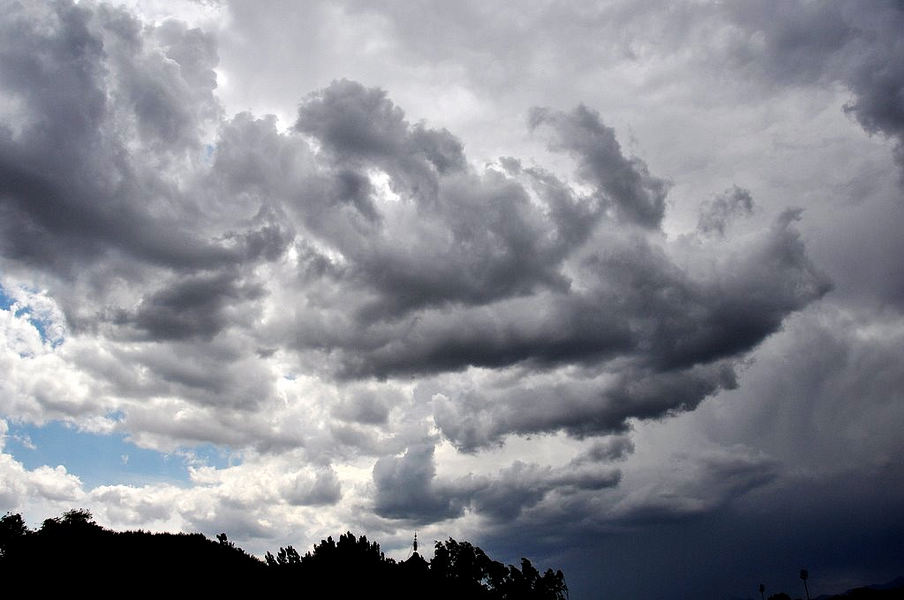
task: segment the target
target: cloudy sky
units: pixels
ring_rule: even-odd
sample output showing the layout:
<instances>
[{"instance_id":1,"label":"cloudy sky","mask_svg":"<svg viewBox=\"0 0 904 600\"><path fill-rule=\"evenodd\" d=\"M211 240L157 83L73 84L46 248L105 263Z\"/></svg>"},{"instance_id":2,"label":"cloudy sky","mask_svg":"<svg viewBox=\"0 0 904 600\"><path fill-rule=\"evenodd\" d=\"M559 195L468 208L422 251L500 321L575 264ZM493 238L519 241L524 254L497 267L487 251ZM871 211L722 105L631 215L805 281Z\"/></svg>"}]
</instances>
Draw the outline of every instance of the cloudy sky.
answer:
<instances>
[{"instance_id":1,"label":"cloudy sky","mask_svg":"<svg viewBox=\"0 0 904 600\"><path fill-rule=\"evenodd\" d=\"M347 529L377 539L392 556L405 559L414 530L423 540L468 539L507 563L526 555L540 566L564 569L573 598L753 597L758 585L799 594L798 569L809 568L814 596L904 575L904 318L904 7L891 1L645 2L444 2L137 0L124 4L1 0L0 28L0 511L21 512L32 526L69 508L86 507L109 528L221 532L256 554L291 543L300 549Z\"/></svg>"}]
</instances>

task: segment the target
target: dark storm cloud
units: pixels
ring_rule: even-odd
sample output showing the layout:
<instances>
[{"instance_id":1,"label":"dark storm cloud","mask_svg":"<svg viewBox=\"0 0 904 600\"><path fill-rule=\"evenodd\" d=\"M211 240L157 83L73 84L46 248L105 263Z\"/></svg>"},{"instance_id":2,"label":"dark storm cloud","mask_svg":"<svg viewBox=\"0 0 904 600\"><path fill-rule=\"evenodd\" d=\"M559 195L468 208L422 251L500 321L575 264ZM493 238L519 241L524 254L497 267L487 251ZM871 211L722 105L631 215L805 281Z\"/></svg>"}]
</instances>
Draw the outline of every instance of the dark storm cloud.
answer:
<instances>
[{"instance_id":1,"label":"dark storm cloud","mask_svg":"<svg viewBox=\"0 0 904 600\"><path fill-rule=\"evenodd\" d=\"M599 490L617 485L621 476L620 471L606 467L577 461L558 468L544 467L519 461L490 475L470 475L454 479L441 479L436 476L434 446L428 441L409 447L402 457L384 457L377 461L373 471L373 479L376 489L375 510L380 516L424 522L436 521L459 516L466 510L470 510L494 522L507 522L519 516L524 510L536 505L554 490L564 495L587 490Z\"/></svg>"},{"instance_id":2,"label":"dark storm cloud","mask_svg":"<svg viewBox=\"0 0 904 600\"><path fill-rule=\"evenodd\" d=\"M448 132L428 129L422 124L411 127L404 118L404 112L389 100L383 90L373 88L369 89L356 82L342 80L334 82L328 88L310 95L302 104L295 127L299 131L316 137L336 160L341 169L350 163L369 164L383 169L393 177L394 185L421 202L429 204L435 201L439 185L436 175L463 171L466 166L461 143Z\"/></svg>"},{"instance_id":3,"label":"dark storm cloud","mask_svg":"<svg viewBox=\"0 0 904 600\"><path fill-rule=\"evenodd\" d=\"M890 139L898 166L904 168L904 47L900 42L904 19L904 8L899 2L877 1L866 6L856 1L835 0L828 2L804 2L732 3L724 5L737 33L732 42L731 66L740 68L754 80L782 90L789 85L797 89L814 84L843 90L847 100L843 108L865 131ZM900 230L904 222L900 205L900 193L892 192L886 200L876 201L875 194L859 189L852 179L845 194L849 203L844 208L844 217L822 226L823 239L811 244L811 249L838 283L838 300L848 305L863 308L880 305L900 309L904 304L904 274L901 261L890 258L900 254ZM875 174L862 175L864 181L876 181Z\"/></svg>"},{"instance_id":4,"label":"dark storm cloud","mask_svg":"<svg viewBox=\"0 0 904 600\"><path fill-rule=\"evenodd\" d=\"M222 121L222 110L215 96L217 52L213 36L171 20L151 27L124 10L91 2L10 3L0 21L0 76L4 98L0 136L0 247L6 269L36 277L60 277L70 285L57 285L54 293L74 330L104 334L108 340L153 342L107 353L87 351L76 360L112 398L143 398L170 395L206 406L251 407L271 394L272 384L236 338L209 345L222 331L246 331L259 316L267 291L252 271L262 263L279 260L295 235L269 192L250 194L234 181L253 168L252 164L225 177L217 161L227 161L230 133L245 124L241 116L224 126L222 158L206 139ZM254 140L243 130L240 145Z\"/></svg>"},{"instance_id":5,"label":"dark storm cloud","mask_svg":"<svg viewBox=\"0 0 904 600\"><path fill-rule=\"evenodd\" d=\"M434 417L438 427L460 450L467 451L498 443L508 434L533 434L558 430L564 430L577 437L582 437L625 432L631 418L655 418L695 408L703 399L721 389L730 389L736 385L733 369L728 362L675 371L657 373L649 368L637 370L624 367L617 373L607 373L600 377L562 378L548 382L542 375L516 382L502 380L499 385L485 384L482 389L465 391L448 398L437 398L434 404Z\"/></svg>"},{"instance_id":6,"label":"dark storm cloud","mask_svg":"<svg viewBox=\"0 0 904 600\"><path fill-rule=\"evenodd\" d=\"M768 458L744 456L723 456L705 457L696 459L687 471L679 469L680 478L662 477L651 486L627 498L613 509L612 522L631 525L647 525L691 518L710 513L742 496L748 492L777 480L781 472L779 462Z\"/></svg>"},{"instance_id":7,"label":"dark storm cloud","mask_svg":"<svg viewBox=\"0 0 904 600\"><path fill-rule=\"evenodd\" d=\"M223 407L226 420L232 418L227 412L232 409L250 410L256 408L272 394L273 384L271 373L257 359L256 355L239 341L212 341L201 339L187 340L143 345L133 348L123 349L117 357L93 364L87 360L81 361L86 369L90 368L100 377L105 377L111 368L118 368L119 380L113 380L115 393L136 398L159 397L175 397L203 407Z\"/></svg>"},{"instance_id":8,"label":"dark storm cloud","mask_svg":"<svg viewBox=\"0 0 904 600\"><path fill-rule=\"evenodd\" d=\"M456 489L470 497L470 505L475 512L496 522L506 522L518 517L523 511L536 505L552 492L565 496L582 491L597 491L616 486L622 477L618 470L606 468L583 468L570 465L556 469L516 461L512 466L501 470L489 477L467 477L453 483Z\"/></svg>"},{"instance_id":9,"label":"dark storm cloud","mask_svg":"<svg viewBox=\"0 0 904 600\"><path fill-rule=\"evenodd\" d=\"M639 237L612 232L599 242L600 248L586 253L570 271L581 278L583 290L543 293L501 300L484 306L422 310L415 319L389 324L370 323L370 330L343 338L341 331L332 332L344 374L355 377L400 375L462 369L469 366L502 367L522 362L548 368L567 363L595 364L618 355L634 357L646 365L662 369L683 368L736 355L747 350L778 328L784 316L823 295L830 288L824 275L809 261L793 223L800 215L792 210L778 218L772 228L750 241L719 266L716 278L699 279L680 269L662 249ZM417 269L427 271L435 258L417 254L409 257L420 262ZM408 294L412 288L401 287L396 294ZM307 337L307 343L323 343L322 339ZM356 327L369 325L358 320Z\"/></svg>"},{"instance_id":10,"label":"dark storm cloud","mask_svg":"<svg viewBox=\"0 0 904 600\"><path fill-rule=\"evenodd\" d=\"M613 207L621 220L656 229L662 220L669 183L650 174L645 163L638 158L625 158L616 139L614 130L604 125L596 112L580 105L569 114L544 108L533 108L529 117L529 124L533 129L545 125L553 130L554 136L549 144L552 149L566 151L577 159L579 166L579 176L596 187L601 201Z\"/></svg>"},{"instance_id":11,"label":"dark storm cloud","mask_svg":"<svg viewBox=\"0 0 904 600\"><path fill-rule=\"evenodd\" d=\"M383 90L365 87L359 83L341 79L322 91L310 95L302 104L295 127L299 131L316 136L337 159L370 160L393 169L400 168L410 176L420 171L430 189L436 187L435 180L429 176L428 166L442 174L465 169L466 165L461 143L448 131L427 129L423 123L410 126L404 118L404 112L390 101Z\"/></svg>"},{"instance_id":12,"label":"dark storm cloud","mask_svg":"<svg viewBox=\"0 0 904 600\"><path fill-rule=\"evenodd\" d=\"M898 433L900 423L904 420L904 374L899 357L904 338L898 313L892 312L872 319L852 318L849 309L828 308L799 315L786 325L787 337L781 343L775 339L759 361L746 375L745 384L724 397L738 413L725 428L718 441L731 440L768 451L770 455L807 471L818 471L830 464L833 469L848 470L885 465L904 450L904 441ZM699 418L708 419L705 411Z\"/></svg>"},{"instance_id":13,"label":"dark storm cloud","mask_svg":"<svg viewBox=\"0 0 904 600\"><path fill-rule=\"evenodd\" d=\"M220 108L213 95L216 85L216 76L212 69L218 62L215 38L197 29L188 29L182 22L166 21L154 29L145 40L140 24L121 12L110 14L106 7L99 7L98 11L103 20L105 57L109 65L117 73L118 85L112 100L131 109L139 138L157 152L177 154L196 148L199 123L219 117ZM156 45L157 52L148 52L145 45Z\"/></svg>"},{"instance_id":14,"label":"dark storm cloud","mask_svg":"<svg viewBox=\"0 0 904 600\"><path fill-rule=\"evenodd\" d=\"M351 273L357 281L379 295L360 309L363 319L395 317L420 307L453 303L484 304L500 298L529 294L539 288L561 288L568 284L557 268L570 249L569 239L559 234L560 223L547 221L532 205L525 189L516 182L492 172L477 174L467 169L460 142L449 133L406 123L403 112L389 101L383 91L344 80L308 97L301 107L296 129L316 137L330 159L322 180L295 206L312 231L350 260ZM378 169L389 175L391 189L402 196L400 206L382 206L379 213L371 198L373 191L367 175L368 169ZM336 223L332 215L323 215L322 202L333 196L336 206L351 205L366 221L351 231L347 223Z\"/></svg>"},{"instance_id":15,"label":"dark storm cloud","mask_svg":"<svg viewBox=\"0 0 904 600\"><path fill-rule=\"evenodd\" d=\"M1 352L3 407L31 402L26 418L71 418L155 449L209 443L246 450L259 464L195 469L191 486L122 486L83 491L131 526L173 526L270 539L351 522L385 530L407 523L450 525L507 562L527 553L567 572L573 597L752 596L761 576L807 565L822 577L894 572L901 556L901 349L900 198L875 201L885 174L860 172L846 145L860 128L902 143L900 5L885 2L619 3L545 6L536 11L451 3L309 3L302 12L283 1L277 28L265 4L243 2L217 34L241 47L243 58L223 65L227 85L217 91L215 36L168 19L154 24L94 2L0 2L0 259L4 277L31 284L66 310L61 345L29 358ZM523 155L475 165L495 139L518 139L513 123L561 154L539 164ZM305 86L334 77L334 50L360 59L368 85L342 79L312 93ZM298 106L297 121L223 110L217 94L239 105ZM807 163L815 140L836 147L845 166ZM854 129L825 117L825 98L845 102ZM615 123L637 129L646 157L631 156ZM11 503L35 491L61 498L52 486L20 487L14 480ZM450 105L449 121L417 122L411 114L439 114ZM342 47L350 38L374 51L364 57ZM271 61L258 48L280 50Z\"/></svg>"},{"instance_id":16,"label":"dark storm cloud","mask_svg":"<svg viewBox=\"0 0 904 600\"><path fill-rule=\"evenodd\" d=\"M11 5L0 42L4 129L0 141L2 252L8 266L88 284L61 291L65 309L107 342L127 344L121 351L79 358L113 398L175 398L205 407L253 408L271 400L275 384L267 362L278 356L303 373L360 380L462 374L438 383L433 403L437 425L459 448L473 450L513 435L564 430L577 437L622 432L631 418L655 418L694 408L708 395L736 385L734 365L783 324L785 318L826 294L829 281L809 260L794 224L800 213L787 211L771 227L738 240L703 235L671 242L660 231L669 185L637 158L624 156L613 130L585 105L566 112L541 107L530 112L528 125L550 136L550 149L568 154L576 163L580 189L541 166L526 167L513 157L481 170L469 165L461 142L447 130L409 123L385 91L343 79L303 98L293 130L281 133L274 118L241 113L227 120L214 95L217 51L212 37L171 20L149 27L122 10L62 2L25 9ZM432 451L414 449L406 459L385 459L374 472L376 482L410 482L425 515L453 515L480 494L437 498L431 485ZM388 400L349 395L324 412L347 422L336 431L357 431L356 425L387 425ZM713 201L701 223L704 230L722 231L730 218L750 211L751 195L737 189ZM378 504L386 515L406 512L409 500L386 493Z\"/></svg>"},{"instance_id":17,"label":"dark storm cloud","mask_svg":"<svg viewBox=\"0 0 904 600\"><path fill-rule=\"evenodd\" d=\"M630 438L623 436L613 436L594 442L592 446L586 451L575 458L573 462L577 463L588 462L597 462L621 460L625 458L634 451L634 445Z\"/></svg>"},{"instance_id":18,"label":"dark storm cloud","mask_svg":"<svg viewBox=\"0 0 904 600\"><path fill-rule=\"evenodd\" d=\"M358 352L354 358L380 374L459 369L469 365L490 368L518 364L541 374L515 380L501 375L498 385L485 380L479 389L454 390L435 406L436 423L459 447L469 449L495 442L508 433L532 433L564 429L576 435L622 431L629 417L652 418L695 407L706 396L735 385L732 360L738 358L780 327L784 317L827 293L830 284L806 256L803 245L793 224L800 214L792 210L778 217L772 228L751 239L718 267L716 273L700 280L677 268L663 251L634 237L585 258L585 291L513 301L493 309L435 313L425 312L417 322L404 324L404 344L388 333L387 342L366 354ZM606 376L556 377L555 370L567 364L593 367Z\"/></svg>"},{"instance_id":19,"label":"dark storm cloud","mask_svg":"<svg viewBox=\"0 0 904 600\"><path fill-rule=\"evenodd\" d=\"M798 597L804 594L798 575L801 565L810 568L810 595L836 593L873 582L886 582L898 576L902 551L901 480L900 468L881 471L858 471L825 480L805 475L765 484L752 495L714 504L708 511L649 513L650 520L616 526L587 517L586 505L571 506L559 512L549 512L533 521L523 520L515 528L507 524L484 528L475 542L495 555L515 559L531 547L533 563L564 564L572 597L597 598L602 586L610 595L627 598L712 597L754 598L759 582L765 582L768 594L784 591ZM696 497L685 498L690 510ZM702 488L694 492L700 499Z\"/></svg>"},{"instance_id":20,"label":"dark storm cloud","mask_svg":"<svg viewBox=\"0 0 904 600\"><path fill-rule=\"evenodd\" d=\"M807 82L817 80L843 83L855 96L845 107L869 133L881 133L896 141L896 159L904 166L904 48L900 43L900 32L904 26L904 6L892 0L873 2L866 8L859 2L836 0L816 3L775 1L757 4L741 2L726 5L739 27L762 36L761 41L752 37L737 45L736 58L746 65L753 65L785 83Z\"/></svg>"},{"instance_id":21,"label":"dark storm cloud","mask_svg":"<svg viewBox=\"0 0 904 600\"><path fill-rule=\"evenodd\" d=\"M139 306L132 320L137 328L144 331L153 339L160 340L195 338L210 339L224 328L240 320L240 314L235 314L244 301L258 299L263 293L263 289L258 285L243 284L226 272L211 276L200 276L184 279L145 298Z\"/></svg>"},{"instance_id":22,"label":"dark storm cloud","mask_svg":"<svg viewBox=\"0 0 904 600\"><path fill-rule=\"evenodd\" d=\"M421 522L431 522L461 515L463 507L457 498L445 496L434 488L433 481L436 475L434 455L434 446L431 442L410 446L402 457L382 457L376 463L373 470L373 478L376 491L374 511L384 517L415 520Z\"/></svg>"},{"instance_id":23,"label":"dark storm cloud","mask_svg":"<svg viewBox=\"0 0 904 600\"><path fill-rule=\"evenodd\" d=\"M216 112L210 77L198 76L212 67L209 43L199 32L172 25L163 29L164 47L154 47L140 35L140 24L126 13L112 9L63 2L44 5L11 5L3 20L0 41L0 80L14 112L0 136L0 209L3 213L3 255L64 273L112 251L121 251L148 261L181 267L213 266L235 260L230 250L195 234L184 218L193 209L176 192L176 180L159 175L155 167L169 154L200 148L198 135L202 115ZM127 147L132 126L145 138L155 138L140 157L131 154Z\"/></svg>"}]
</instances>

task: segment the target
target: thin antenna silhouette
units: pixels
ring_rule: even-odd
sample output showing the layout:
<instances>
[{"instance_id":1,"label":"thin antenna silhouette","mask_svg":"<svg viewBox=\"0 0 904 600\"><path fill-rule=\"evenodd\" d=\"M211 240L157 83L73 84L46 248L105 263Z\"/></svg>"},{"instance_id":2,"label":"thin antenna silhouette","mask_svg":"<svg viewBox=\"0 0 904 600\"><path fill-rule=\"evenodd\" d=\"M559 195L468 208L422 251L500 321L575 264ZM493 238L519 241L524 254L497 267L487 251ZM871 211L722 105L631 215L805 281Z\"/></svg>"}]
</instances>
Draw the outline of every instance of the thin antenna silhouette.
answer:
<instances>
[{"instance_id":1,"label":"thin antenna silhouette","mask_svg":"<svg viewBox=\"0 0 904 600\"><path fill-rule=\"evenodd\" d=\"M810 600L810 597L807 584L808 575L808 571L805 569L800 569L800 579L803 581L807 600Z\"/></svg>"}]
</instances>

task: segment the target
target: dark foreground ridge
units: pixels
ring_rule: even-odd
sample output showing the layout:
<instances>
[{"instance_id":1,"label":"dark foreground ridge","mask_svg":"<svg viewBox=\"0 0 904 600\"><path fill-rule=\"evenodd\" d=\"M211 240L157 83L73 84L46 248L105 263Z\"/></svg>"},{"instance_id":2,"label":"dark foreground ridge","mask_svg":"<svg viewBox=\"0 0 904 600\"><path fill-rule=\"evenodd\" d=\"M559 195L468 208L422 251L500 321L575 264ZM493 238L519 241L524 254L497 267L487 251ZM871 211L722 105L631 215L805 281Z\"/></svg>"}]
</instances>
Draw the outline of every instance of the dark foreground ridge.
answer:
<instances>
[{"instance_id":1,"label":"dark foreground ridge","mask_svg":"<svg viewBox=\"0 0 904 600\"><path fill-rule=\"evenodd\" d=\"M428 562L415 551L409 559L399 562L384 556L378 544L349 533L322 541L303 556L291 546L280 548L275 556L268 551L265 562L245 552L220 534L215 542L200 534L153 533L142 531L113 532L96 524L87 510L71 510L56 518L46 519L38 530L30 531L19 514L7 514L0 519L0 573L5 589L24 588L41 598L53 593L72 593L77 590L103 597L129 595L139 592L175 594L198 593L256 597L276 593L298 598L459 598L497 600L564 600L568 594L562 571L540 573L527 559L522 559L520 568L491 560L481 549L466 542L436 542L433 559Z\"/></svg>"},{"instance_id":2,"label":"dark foreground ridge","mask_svg":"<svg viewBox=\"0 0 904 600\"><path fill-rule=\"evenodd\" d=\"M841 594L832 595L824 594L813 598L813 600L900 600L904 599L904 577L899 577L889 582L884 584L865 586L850 589ZM762 596L768 600L792 600L793 597L784 592L768 595L768 597ZM805 600L799 596L793 600Z\"/></svg>"}]
</instances>

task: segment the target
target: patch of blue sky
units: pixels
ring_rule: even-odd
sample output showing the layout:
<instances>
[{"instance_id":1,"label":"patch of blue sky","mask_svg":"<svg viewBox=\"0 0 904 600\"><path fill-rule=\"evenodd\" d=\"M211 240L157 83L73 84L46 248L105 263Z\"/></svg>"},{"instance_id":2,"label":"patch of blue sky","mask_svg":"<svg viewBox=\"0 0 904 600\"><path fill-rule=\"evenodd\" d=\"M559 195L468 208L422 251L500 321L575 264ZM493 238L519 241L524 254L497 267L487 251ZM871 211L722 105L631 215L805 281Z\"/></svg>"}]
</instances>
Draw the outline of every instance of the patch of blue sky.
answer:
<instances>
[{"instance_id":1,"label":"patch of blue sky","mask_svg":"<svg viewBox=\"0 0 904 600\"><path fill-rule=\"evenodd\" d=\"M0 284L0 309L9 311L14 303L14 299L8 295L4 287Z\"/></svg>"},{"instance_id":2,"label":"patch of blue sky","mask_svg":"<svg viewBox=\"0 0 904 600\"><path fill-rule=\"evenodd\" d=\"M212 144L205 144L203 151L202 159L204 163L208 165L212 165L215 159L216 150L216 146Z\"/></svg>"},{"instance_id":3,"label":"patch of blue sky","mask_svg":"<svg viewBox=\"0 0 904 600\"><path fill-rule=\"evenodd\" d=\"M22 305L20 301L10 296L6 290L0 284L0 309L9 311L15 309L14 315L18 318L25 316L31 325L36 329L40 336L43 343L48 344L55 348L63 343L63 337L59 335L51 335L47 330L54 325L51 320L36 314L32 307L26 305Z\"/></svg>"},{"instance_id":4,"label":"patch of blue sky","mask_svg":"<svg viewBox=\"0 0 904 600\"><path fill-rule=\"evenodd\" d=\"M165 453L138 447L127 440L123 433L98 434L79 431L73 427L57 421L40 426L10 423L4 450L30 470L45 465L52 467L63 465L69 473L78 476L87 489L102 485L140 485L156 483L168 483L176 485L189 485L189 466L205 465L222 468L241 462L234 454L210 444L205 444L171 453Z\"/></svg>"},{"instance_id":5,"label":"patch of blue sky","mask_svg":"<svg viewBox=\"0 0 904 600\"><path fill-rule=\"evenodd\" d=\"M186 461L196 466L203 465L215 467L219 469L237 465L241 463L241 459L236 453L228 451L218 446L209 443L191 447L193 448L183 450L183 455Z\"/></svg>"},{"instance_id":6,"label":"patch of blue sky","mask_svg":"<svg viewBox=\"0 0 904 600\"><path fill-rule=\"evenodd\" d=\"M16 317L26 316L29 322L38 332L43 343L50 343L53 348L57 347L62 343L62 339L52 337L48 335L47 329L50 324L47 320L37 317L34 313L31 307L26 306L18 309L15 314Z\"/></svg>"}]
</instances>

